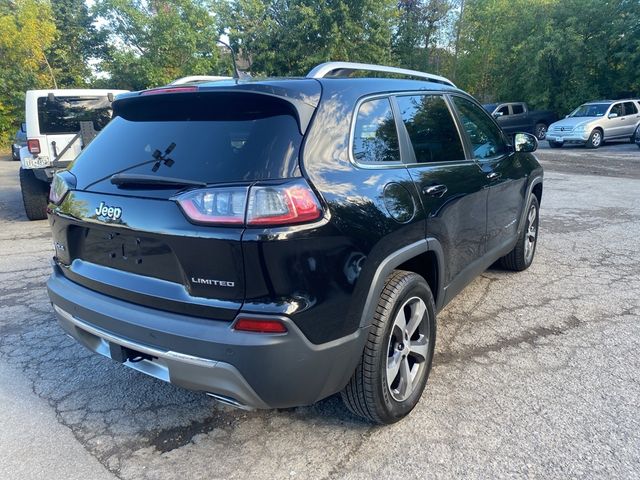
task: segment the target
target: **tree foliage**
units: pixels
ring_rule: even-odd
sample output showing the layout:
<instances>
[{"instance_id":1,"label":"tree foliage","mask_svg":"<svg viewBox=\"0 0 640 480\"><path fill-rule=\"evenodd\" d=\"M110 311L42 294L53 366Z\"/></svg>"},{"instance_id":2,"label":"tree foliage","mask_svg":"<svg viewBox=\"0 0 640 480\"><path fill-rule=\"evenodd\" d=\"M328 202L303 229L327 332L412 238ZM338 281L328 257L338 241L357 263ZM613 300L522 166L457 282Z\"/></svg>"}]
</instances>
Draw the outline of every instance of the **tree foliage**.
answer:
<instances>
[{"instance_id":1,"label":"tree foliage","mask_svg":"<svg viewBox=\"0 0 640 480\"><path fill-rule=\"evenodd\" d=\"M74 88L84 87L91 83L92 73L89 63L90 59L98 56L104 44L104 39L97 31L94 25L95 19L90 13L84 0L51 0L51 4L54 22L57 28L57 35L49 50L49 61L54 71L58 88Z\"/></svg>"},{"instance_id":2,"label":"tree foliage","mask_svg":"<svg viewBox=\"0 0 640 480\"><path fill-rule=\"evenodd\" d=\"M223 68L227 74L228 66L220 63L219 49L216 43L219 29L215 18L202 0L98 0L94 12L105 21L101 31L107 36L107 44L101 57L100 69L109 74L109 86L133 89L139 89L165 84L182 76L212 74Z\"/></svg>"},{"instance_id":3,"label":"tree foliage","mask_svg":"<svg viewBox=\"0 0 640 480\"><path fill-rule=\"evenodd\" d=\"M212 3L220 13L221 24L225 29L234 47L242 53L249 63L252 73L268 75L304 75L315 65L330 60L338 60L383 63L391 61L391 36L396 14L395 3L391 0L241 0L232 2L223 0Z\"/></svg>"},{"instance_id":4,"label":"tree foliage","mask_svg":"<svg viewBox=\"0 0 640 480\"><path fill-rule=\"evenodd\" d=\"M525 100L536 106L544 106L560 112L567 112L581 102L598 98L617 98L640 94L640 2L627 0L467 0L461 24L461 48L458 80L461 85L484 100Z\"/></svg>"},{"instance_id":5,"label":"tree foliage","mask_svg":"<svg viewBox=\"0 0 640 480\"><path fill-rule=\"evenodd\" d=\"M11 1L3 0L0 5L0 140L7 140L24 116L24 94L26 90L53 85L52 74L46 54L56 35L56 29L52 16L50 5L46 0L17 0Z\"/></svg>"}]
</instances>

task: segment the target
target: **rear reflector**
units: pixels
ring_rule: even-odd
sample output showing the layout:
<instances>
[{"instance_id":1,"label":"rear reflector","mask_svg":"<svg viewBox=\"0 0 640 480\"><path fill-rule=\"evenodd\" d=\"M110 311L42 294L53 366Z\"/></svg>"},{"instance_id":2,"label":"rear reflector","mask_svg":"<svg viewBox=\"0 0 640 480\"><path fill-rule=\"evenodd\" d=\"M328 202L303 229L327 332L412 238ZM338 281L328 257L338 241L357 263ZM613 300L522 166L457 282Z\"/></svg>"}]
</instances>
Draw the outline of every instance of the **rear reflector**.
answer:
<instances>
[{"instance_id":1,"label":"rear reflector","mask_svg":"<svg viewBox=\"0 0 640 480\"><path fill-rule=\"evenodd\" d=\"M233 328L237 331L242 331L258 333L286 333L287 329L282 321L273 319L255 318L239 318L236 322Z\"/></svg>"},{"instance_id":2,"label":"rear reflector","mask_svg":"<svg viewBox=\"0 0 640 480\"><path fill-rule=\"evenodd\" d=\"M139 94L142 96L160 94L179 93L183 93L194 92L198 91L198 86L184 86L182 87L177 87L159 88L148 90L143 91Z\"/></svg>"},{"instance_id":3,"label":"rear reflector","mask_svg":"<svg viewBox=\"0 0 640 480\"><path fill-rule=\"evenodd\" d=\"M40 144L38 139L28 139L27 142L28 151L32 154L36 155L41 153L41 151Z\"/></svg>"}]
</instances>

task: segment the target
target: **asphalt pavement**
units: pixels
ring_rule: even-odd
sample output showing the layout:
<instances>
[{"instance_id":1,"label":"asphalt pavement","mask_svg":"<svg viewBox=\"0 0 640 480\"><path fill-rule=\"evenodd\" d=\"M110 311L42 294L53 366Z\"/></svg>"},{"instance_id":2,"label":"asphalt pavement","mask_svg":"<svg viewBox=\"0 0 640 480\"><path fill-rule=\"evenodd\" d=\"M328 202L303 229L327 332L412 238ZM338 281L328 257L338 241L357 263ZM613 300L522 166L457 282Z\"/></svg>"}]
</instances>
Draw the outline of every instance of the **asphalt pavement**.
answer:
<instances>
[{"instance_id":1,"label":"asphalt pavement","mask_svg":"<svg viewBox=\"0 0 640 480\"><path fill-rule=\"evenodd\" d=\"M640 478L640 156L638 147L618 143L593 151L571 147L551 151L543 145L538 154L546 170L538 249L533 266L522 274L490 269L468 286L439 316L434 367L421 403L407 419L388 427L372 426L350 415L335 396L313 406L277 411L243 412L219 405L203 394L186 391L145 376L85 350L63 334L56 323L44 288L53 251L46 221L28 222L23 213L17 177L19 163L0 159L0 415L0 479L90 478L151 479L250 479L577 478Z\"/></svg>"}]
</instances>

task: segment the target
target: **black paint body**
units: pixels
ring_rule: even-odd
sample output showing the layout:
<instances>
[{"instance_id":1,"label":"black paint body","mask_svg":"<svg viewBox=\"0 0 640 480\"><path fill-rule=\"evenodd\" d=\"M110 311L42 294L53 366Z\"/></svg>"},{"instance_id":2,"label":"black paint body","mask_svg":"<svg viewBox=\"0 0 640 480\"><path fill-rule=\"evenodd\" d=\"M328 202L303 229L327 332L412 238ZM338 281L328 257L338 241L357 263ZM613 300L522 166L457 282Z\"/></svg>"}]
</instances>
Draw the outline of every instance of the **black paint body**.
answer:
<instances>
[{"instance_id":1,"label":"black paint body","mask_svg":"<svg viewBox=\"0 0 640 480\"><path fill-rule=\"evenodd\" d=\"M55 268L66 279L91 291L140 306L231 324L240 312L282 316L294 321L311 345L325 344L359 332L366 333L386 275L395 267L413 269L428 277L439 310L479 273L512 249L524 223L524 211L529 194L541 195L542 169L532 154L510 152L500 157L481 161L473 159L469 139L462 135L466 158L456 162L411 164L406 152L412 147L400 121L396 118L403 164L357 166L350 153L350 134L358 104L365 98L406 92L469 96L454 88L430 82L392 79L301 79L239 83L225 82L200 86L198 93L178 93L144 98L133 92L116 100L113 111L135 116L137 102L175 102L190 95L213 96L225 94L268 95L288 103L296 114L302 138L298 162L286 175L304 177L317 195L324 211L321 220L302 225L270 228L219 227L196 225L187 219L172 197L181 190L176 187L145 191L120 189L106 181L97 182L91 166L91 149L87 149L70 168L78 183L59 206L50 205L49 218L56 247ZM361 350L344 360L342 375L331 375L319 366L318 374L329 382L320 392L323 397L342 389L356 365ZM98 217L95 210L102 202L122 209L121 217L111 222ZM300 393L268 404L272 407L318 401L316 389L310 398ZM232 282L234 287L197 284L191 280L200 277ZM447 191L439 199L425 194L423 190L437 184L447 185ZM359 334L353 349L362 349L365 335ZM238 367L247 378L252 366L243 364ZM500 174L497 182L487 178L494 171ZM162 324L154 334L162 337Z\"/></svg>"}]
</instances>

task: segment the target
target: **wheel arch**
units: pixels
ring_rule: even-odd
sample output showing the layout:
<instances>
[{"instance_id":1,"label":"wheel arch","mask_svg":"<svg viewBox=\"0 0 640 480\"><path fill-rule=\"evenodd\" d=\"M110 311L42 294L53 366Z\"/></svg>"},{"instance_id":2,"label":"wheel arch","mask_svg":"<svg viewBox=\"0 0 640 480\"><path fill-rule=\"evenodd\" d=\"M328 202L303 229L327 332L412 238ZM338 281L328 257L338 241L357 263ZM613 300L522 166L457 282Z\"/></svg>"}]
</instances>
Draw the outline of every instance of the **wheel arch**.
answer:
<instances>
[{"instance_id":1,"label":"wheel arch","mask_svg":"<svg viewBox=\"0 0 640 480\"><path fill-rule=\"evenodd\" d=\"M432 292L436 306L436 310L439 310L444 299L444 286L442 281L444 268L443 252L439 242L433 238L428 238L406 246L394 252L381 261L373 276L365 302L360 322L360 328L369 326L380 295L384 287L387 278L393 270L398 269L410 271L421 275L427 282Z\"/></svg>"}]
</instances>

